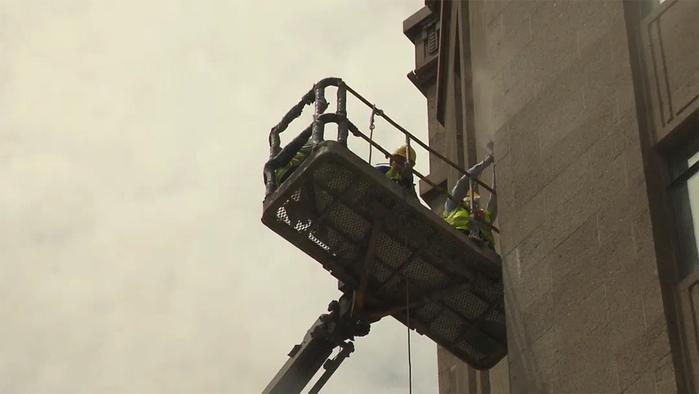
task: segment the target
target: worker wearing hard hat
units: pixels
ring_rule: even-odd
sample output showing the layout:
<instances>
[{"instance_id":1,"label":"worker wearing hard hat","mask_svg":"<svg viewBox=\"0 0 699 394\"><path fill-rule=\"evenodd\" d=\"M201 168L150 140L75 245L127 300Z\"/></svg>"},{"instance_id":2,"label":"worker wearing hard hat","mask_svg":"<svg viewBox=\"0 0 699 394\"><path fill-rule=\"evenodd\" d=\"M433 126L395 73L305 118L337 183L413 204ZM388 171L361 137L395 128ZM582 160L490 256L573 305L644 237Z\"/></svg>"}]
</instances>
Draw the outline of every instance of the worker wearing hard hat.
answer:
<instances>
[{"instance_id":1,"label":"worker wearing hard hat","mask_svg":"<svg viewBox=\"0 0 699 394\"><path fill-rule=\"evenodd\" d=\"M487 207L483 209L480 204L480 196L473 188L474 183L469 177L476 179L490 165L494 162L493 154L488 154L485 159L467 170L468 175L463 175L457 182L451 192L453 199L448 198L445 203L443 214L444 220L458 230L467 234L470 238L486 244L489 248L494 249L494 239L491 228L497 213L496 197L491 194ZM495 186L495 175L493 171L493 189Z\"/></svg>"},{"instance_id":2,"label":"worker wearing hard hat","mask_svg":"<svg viewBox=\"0 0 699 394\"><path fill-rule=\"evenodd\" d=\"M415 164L416 154L414 149L406 145L399 146L389 157L389 165L382 165L376 166L376 168L394 182L402 187L412 195L412 196L417 197L414 186L413 179L412 168Z\"/></svg>"}]
</instances>

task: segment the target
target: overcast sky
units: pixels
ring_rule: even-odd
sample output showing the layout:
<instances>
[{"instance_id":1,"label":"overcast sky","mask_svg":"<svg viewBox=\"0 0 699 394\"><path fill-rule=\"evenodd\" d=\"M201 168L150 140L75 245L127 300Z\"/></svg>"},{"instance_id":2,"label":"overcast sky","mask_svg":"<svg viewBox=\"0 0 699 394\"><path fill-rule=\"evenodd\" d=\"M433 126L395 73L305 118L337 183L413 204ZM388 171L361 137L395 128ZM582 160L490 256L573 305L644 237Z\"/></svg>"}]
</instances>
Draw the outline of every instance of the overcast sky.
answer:
<instances>
[{"instance_id":1,"label":"overcast sky","mask_svg":"<svg viewBox=\"0 0 699 394\"><path fill-rule=\"evenodd\" d=\"M404 75L413 68L413 46L402 33L402 21L422 6L423 0L267 1L219 0L0 0L0 393L259 393L287 359L288 352L337 293L335 280L314 261L261 224L262 167L268 156L268 130L319 78L338 75L419 136L426 136L425 100ZM326 386L328 393L407 393L406 328L389 317L373 326L371 336L356 340L356 350ZM413 332L413 392L437 392L436 344ZM354 111L349 115L366 130L368 113ZM387 129L379 123L376 135L392 142ZM301 129L303 122L295 124L283 137Z\"/></svg>"}]
</instances>

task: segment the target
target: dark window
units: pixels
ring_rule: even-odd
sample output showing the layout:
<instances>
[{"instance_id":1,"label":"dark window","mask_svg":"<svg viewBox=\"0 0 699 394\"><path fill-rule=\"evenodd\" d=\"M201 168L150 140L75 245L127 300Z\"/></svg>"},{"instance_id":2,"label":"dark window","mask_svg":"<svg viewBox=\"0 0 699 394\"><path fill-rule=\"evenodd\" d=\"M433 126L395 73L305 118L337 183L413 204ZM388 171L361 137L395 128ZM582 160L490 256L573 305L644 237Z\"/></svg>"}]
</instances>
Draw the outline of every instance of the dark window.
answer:
<instances>
[{"instance_id":1,"label":"dark window","mask_svg":"<svg viewBox=\"0 0 699 394\"><path fill-rule=\"evenodd\" d=\"M670 186L673 197L676 228L678 239L678 272L680 276L680 280L699 269L699 259L697 251L699 247L699 238L697 233L699 229L699 150L695 144L692 148L677 156L672 166L673 181Z\"/></svg>"}]
</instances>

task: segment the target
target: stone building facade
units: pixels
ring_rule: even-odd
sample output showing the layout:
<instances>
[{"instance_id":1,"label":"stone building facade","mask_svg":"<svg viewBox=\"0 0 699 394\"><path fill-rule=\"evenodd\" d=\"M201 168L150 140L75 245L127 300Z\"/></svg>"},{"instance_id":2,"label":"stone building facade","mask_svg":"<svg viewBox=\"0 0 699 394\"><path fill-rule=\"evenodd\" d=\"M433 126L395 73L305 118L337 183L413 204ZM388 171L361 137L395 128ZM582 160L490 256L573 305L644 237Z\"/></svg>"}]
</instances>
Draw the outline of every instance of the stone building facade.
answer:
<instances>
[{"instance_id":1,"label":"stone building facade","mask_svg":"<svg viewBox=\"0 0 699 394\"><path fill-rule=\"evenodd\" d=\"M487 141L495 141L499 234L497 248L502 257L508 330L508 356L491 371L478 371L460 362L443 349L438 350L440 393L540 392L697 392L699 388L699 268L695 230L699 223L699 48L699 2L691 0L514 1L463 1L427 0L424 7L404 21L404 32L415 45L415 68L408 76L427 99L430 146L466 167L482 159ZM460 174L433 161L428 176L435 183L451 186ZM422 197L435 208L444 200L425 184L419 185Z\"/></svg>"}]
</instances>

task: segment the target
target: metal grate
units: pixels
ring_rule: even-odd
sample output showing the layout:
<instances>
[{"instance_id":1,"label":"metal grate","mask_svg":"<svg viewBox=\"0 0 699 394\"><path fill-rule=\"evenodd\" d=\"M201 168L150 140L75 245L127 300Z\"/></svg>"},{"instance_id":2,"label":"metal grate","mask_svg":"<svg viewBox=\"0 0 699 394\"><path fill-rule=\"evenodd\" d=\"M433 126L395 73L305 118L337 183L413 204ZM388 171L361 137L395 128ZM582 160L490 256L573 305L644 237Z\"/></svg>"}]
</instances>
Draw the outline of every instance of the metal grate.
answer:
<instances>
[{"instance_id":1,"label":"metal grate","mask_svg":"<svg viewBox=\"0 0 699 394\"><path fill-rule=\"evenodd\" d=\"M378 244L383 246L375 251L375 256L387 265L395 269L402 265L411 254L410 250L405 242L401 243L394 241L393 238L384 232L383 232L378 235Z\"/></svg>"},{"instance_id":2,"label":"metal grate","mask_svg":"<svg viewBox=\"0 0 699 394\"><path fill-rule=\"evenodd\" d=\"M449 292L447 296L445 297L444 302L453 309L459 311L463 316L472 321L476 319L488 310L489 305L485 302L469 291L470 286L466 285L463 285L454 290Z\"/></svg>"},{"instance_id":3,"label":"metal grate","mask_svg":"<svg viewBox=\"0 0 699 394\"><path fill-rule=\"evenodd\" d=\"M477 360L482 360L485 356L485 355L477 350L466 341L462 340L463 341L458 342L456 346L457 348L461 350L465 353L470 355L473 358Z\"/></svg>"},{"instance_id":4,"label":"metal grate","mask_svg":"<svg viewBox=\"0 0 699 394\"><path fill-rule=\"evenodd\" d=\"M411 261L403 270L403 276L415 283L422 288L434 288L447 281L448 277L443 272L419 258L418 258Z\"/></svg>"},{"instance_id":5,"label":"metal grate","mask_svg":"<svg viewBox=\"0 0 699 394\"><path fill-rule=\"evenodd\" d=\"M367 234L370 228L370 223L357 214L341 202L335 202L325 215L327 223L334 228L339 230L346 234L350 240L354 243L361 241Z\"/></svg>"},{"instance_id":6,"label":"metal grate","mask_svg":"<svg viewBox=\"0 0 699 394\"><path fill-rule=\"evenodd\" d=\"M334 276L348 285L357 288L364 273L365 262L369 260L367 297L370 304L380 309L391 309L405 305L406 286L409 286L412 307L410 325L476 368L489 368L502 358L507 352L504 309L499 256L490 250L475 244L446 224L440 217L407 196L403 190L338 143L327 141L317 145L312 153L303 163L265 202L262 220L266 225L318 261ZM406 316L404 310L393 313L394 317L405 323ZM376 234L374 250L368 250L372 233Z\"/></svg>"},{"instance_id":7,"label":"metal grate","mask_svg":"<svg viewBox=\"0 0 699 394\"><path fill-rule=\"evenodd\" d=\"M463 329L465 329L463 320L457 315L451 311L445 310L432 321L429 326L435 336L449 343L455 341Z\"/></svg>"},{"instance_id":8,"label":"metal grate","mask_svg":"<svg viewBox=\"0 0 699 394\"><path fill-rule=\"evenodd\" d=\"M419 308L415 311L414 316L419 320L426 322L432 321L439 314L443 311L443 307L437 303L431 302Z\"/></svg>"},{"instance_id":9,"label":"metal grate","mask_svg":"<svg viewBox=\"0 0 699 394\"><path fill-rule=\"evenodd\" d=\"M326 189L331 193L336 194L345 192L353 180L353 173L333 163L329 162L325 166L315 169L313 174L314 180L317 184Z\"/></svg>"},{"instance_id":10,"label":"metal grate","mask_svg":"<svg viewBox=\"0 0 699 394\"><path fill-rule=\"evenodd\" d=\"M370 275L374 278L377 283L383 283L390 278L391 274L395 271L390 267L388 267L381 263L376 263L373 268Z\"/></svg>"}]
</instances>

